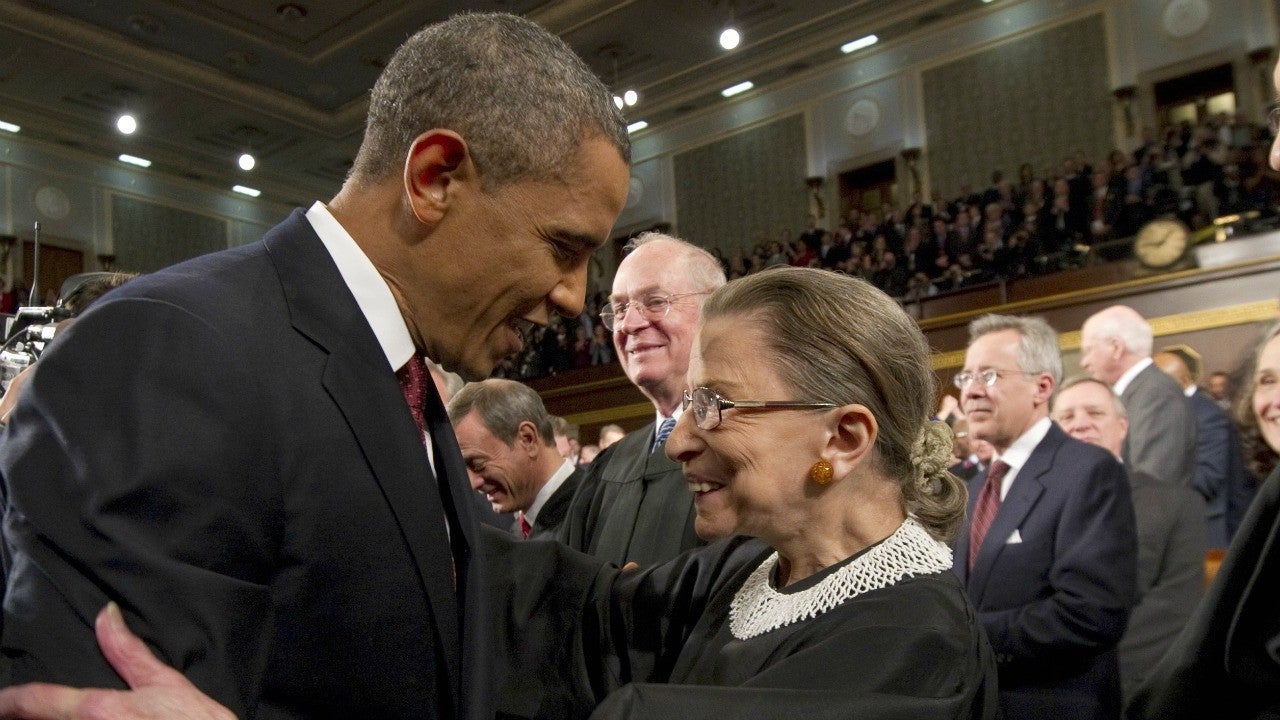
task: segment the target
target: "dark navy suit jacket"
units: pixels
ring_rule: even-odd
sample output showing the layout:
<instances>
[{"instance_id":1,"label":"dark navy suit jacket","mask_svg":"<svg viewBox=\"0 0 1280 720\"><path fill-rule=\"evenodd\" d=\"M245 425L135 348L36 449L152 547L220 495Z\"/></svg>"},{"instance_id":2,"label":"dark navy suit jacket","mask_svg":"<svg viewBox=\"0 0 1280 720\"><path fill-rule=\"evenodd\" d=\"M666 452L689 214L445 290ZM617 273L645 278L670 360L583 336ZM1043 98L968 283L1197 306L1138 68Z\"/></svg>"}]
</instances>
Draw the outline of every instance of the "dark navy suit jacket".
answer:
<instances>
[{"instance_id":1,"label":"dark navy suit jacket","mask_svg":"<svg viewBox=\"0 0 1280 720\"><path fill-rule=\"evenodd\" d=\"M1025 718L1086 719L1119 717L1120 691L1116 646L1136 599L1136 568L1137 546L1134 513L1128 481L1120 463L1106 451L1071 438L1053 425L1019 470L986 535L971 572L968 568L969 524L965 523L954 549L955 571L965 585L998 658L1001 704L1006 720ZM969 481L969 518L986 477L985 471Z\"/></svg>"},{"instance_id":2,"label":"dark navy suit jacket","mask_svg":"<svg viewBox=\"0 0 1280 720\"><path fill-rule=\"evenodd\" d=\"M85 313L45 354L14 415L0 457L10 502L3 535L15 553L4 607L3 670L7 682L43 680L80 686L122 686L94 642L93 617L109 599L120 604L130 625L169 663L242 718L491 718L487 610L477 524L464 466L444 410L435 398L426 409L437 462L434 473L386 356L315 232L299 210L258 242L193 260L133 281Z\"/></svg>"},{"instance_id":3,"label":"dark navy suit jacket","mask_svg":"<svg viewBox=\"0 0 1280 720\"><path fill-rule=\"evenodd\" d=\"M1196 462L1193 485L1206 501L1206 519L1209 547L1224 548L1228 545L1252 499L1255 488L1245 468L1239 435L1229 417L1202 391L1198 391L1190 397L1195 414L1197 431Z\"/></svg>"}]
</instances>

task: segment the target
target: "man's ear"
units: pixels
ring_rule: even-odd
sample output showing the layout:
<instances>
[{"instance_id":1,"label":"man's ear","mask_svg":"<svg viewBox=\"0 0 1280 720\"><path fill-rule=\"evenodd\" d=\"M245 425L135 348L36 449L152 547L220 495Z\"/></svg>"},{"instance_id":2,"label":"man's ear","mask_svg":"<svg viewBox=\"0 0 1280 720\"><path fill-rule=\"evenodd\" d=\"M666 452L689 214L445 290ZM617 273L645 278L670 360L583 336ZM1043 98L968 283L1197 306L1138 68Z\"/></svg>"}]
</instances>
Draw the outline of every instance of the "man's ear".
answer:
<instances>
[{"instance_id":1,"label":"man's ear","mask_svg":"<svg viewBox=\"0 0 1280 720\"><path fill-rule=\"evenodd\" d=\"M540 447L543 445L542 439L533 423L528 421L523 421L518 425L515 440L522 452L530 457L537 455Z\"/></svg>"},{"instance_id":2,"label":"man's ear","mask_svg":"<svg viewBox=\"0 0 1280 720\"><path fill-rule=\"evenodd\" d=\"M1041 404L1047 404L1052 397L1055 389L1055 383L1052 376L1048 373L1042 372L1034 379L1035 389L1033 393L1033 401L1037 406Z\"/></svg>"},{"instance_id":3,"label":"man's ear","mask_svg":"<svg viewBox=\"0 0 1280 720\"><path fill-rule=\"evenodd\" d=\"M455 183L471 177L468 146L461 136L451 130L433 129L420 134L412 143L406 158L404 173L404 182L406 193L415 217L424 224L433 225L439 222L448 206Z\"/></svg>"},{"instance_id":4,"label":"man's ear","mask_svg":"<svg viewBox=\"0 0 1280 720\"><path fill-rule=\"evenodd\" d=\"M860 404L850 404L834 410L840 415L834 419L832 429L823 458L832 464L833 476L837 481L848 476L868 458L878 436L878 423L869 409Z\"/></svg>"}]
</instances>

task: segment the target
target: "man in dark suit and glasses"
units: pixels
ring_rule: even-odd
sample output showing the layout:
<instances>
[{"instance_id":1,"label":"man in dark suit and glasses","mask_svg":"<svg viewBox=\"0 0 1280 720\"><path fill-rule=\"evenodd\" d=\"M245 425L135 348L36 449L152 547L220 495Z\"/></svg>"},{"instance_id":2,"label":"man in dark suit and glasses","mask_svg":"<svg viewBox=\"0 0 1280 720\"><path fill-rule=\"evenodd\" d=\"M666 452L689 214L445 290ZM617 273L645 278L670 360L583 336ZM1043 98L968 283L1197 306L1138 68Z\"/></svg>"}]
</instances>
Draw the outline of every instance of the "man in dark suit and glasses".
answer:
<instances>
[{"instance_id":1,"label":"man in dark suit and glasses","mask_svg":"<svg viewBox=\"0 0 1280 720\"><path fill-rule=\"evenodd\" d=\"M1053 718L1057 720L1099 720L1119 718L1121 698L1116 646L1136 599L1136 532L1129 485L1119 462L1107 452L1071 438L1049 419L1049 400L1063 373L1056 332L1041 319L986 315L972 322L964 367L955 379L972 436L989 441L997 451L987 471L969 481L969 523L962 526L954 551L954 569L964 583L994 650L998 661L1001 708L1006 720Z\"/></svg>"},{"instance_id":2,"label":"man in dark suit and glasses","mask_svg":"<svg viewBox=\"0 0 1280 720\"><path fill-rule=\"evenodd\" d=\"M486 376L498 360L521 349L521 327L582 312L589 256L606 241L628 193L630 149L624 122L603 85L561 40L516 16L473 14L426 27L395 52L371 93L365 138L349 178L335 198L296 212L256 243L196 259L132 282L87 313L47 353L18 406L0 458L0 471L9 494L3 538L13 551L1 644L4 682L50 681L75 686L124 687L94 642L94 616L111 601L165 662L240 717L492 718L485 575L465 468L442 406L421 363L424 355L472 379ZM28 687L26 709L76 701Z\"/></svg>"}]
</instances>

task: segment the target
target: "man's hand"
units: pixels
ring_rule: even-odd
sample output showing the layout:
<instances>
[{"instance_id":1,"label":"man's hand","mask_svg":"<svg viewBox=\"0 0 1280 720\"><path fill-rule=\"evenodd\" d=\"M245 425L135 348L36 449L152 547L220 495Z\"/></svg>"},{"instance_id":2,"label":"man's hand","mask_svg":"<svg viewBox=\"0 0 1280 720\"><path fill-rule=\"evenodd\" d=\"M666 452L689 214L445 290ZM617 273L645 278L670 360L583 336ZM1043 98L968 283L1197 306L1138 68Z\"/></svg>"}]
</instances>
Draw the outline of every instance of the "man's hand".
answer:
<instances>
[{"instance_id":1,"label":"man's hand","mask_svg":"<svg viewBox=\"0 0 1280 720\"><path fill-rule=\"evenodd\" d=\"M129 631L117 605L110 602L96 617L95 632L99 645L106 659L131 689L127 691L96 689L77 689L63 686L35 683L0 690L0 719L55 720L235 720L235 714L202 693L180 673L160 662L142 640Z\"/></svg>"}]
</instances>

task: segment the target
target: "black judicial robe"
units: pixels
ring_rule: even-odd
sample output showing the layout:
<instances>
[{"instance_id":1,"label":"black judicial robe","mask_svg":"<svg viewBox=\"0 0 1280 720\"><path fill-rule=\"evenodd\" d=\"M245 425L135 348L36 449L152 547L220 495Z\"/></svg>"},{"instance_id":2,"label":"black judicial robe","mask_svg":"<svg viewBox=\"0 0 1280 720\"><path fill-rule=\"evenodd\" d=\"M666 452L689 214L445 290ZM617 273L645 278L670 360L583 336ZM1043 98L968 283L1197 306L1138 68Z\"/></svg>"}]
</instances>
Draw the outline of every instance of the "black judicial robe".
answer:
<instances>
[{"instance_id":1,"label":"black judicial robe","mask_svg":"<svg viewBox=\"0 0 1280 720\"><path fill-rule=\"evenodd\" d=\"M1231 543L1213 583L1191 619L1124 712L1129 720L1198 720L1202 718L1280 719L1280 468L1276 469L1264 482Z\"/></svg>"},{"instance_id":2,"label":"black judicial robe","mask_svg":"<svg viewBox=\"0 0 1280 720\"><path fill-rule=\"evenodd\" d=\"M558 530L559 539L575 549L620 566L633 561L644 569L670 560L686 550L702 545L694 530L693 494L689 492L681 464L667 457L662 450L652 451L656 425L651 424L628 434L605 450L593 461L574 496L565 518Z\"/></svg>"},{"instance_id":3,"label":"black judicial robe","mask_svg":"<svg viewBox=\"0 0 1280 720\"><path fill-rule=\"evenodd\" d=\"M946 572L907 578L892 586L864 593L818 616L740 641L729 630L729 604L746 579L773 551L762 541L739 537L694 550L656 568L626 573L548 541L514 543L508 538L486 537L483 545L491 567L499 653L498 704L500 718L739 718L958 718L995 718L998 710L995 662L975 614L954 574ZM831 568L794 586L796 591L821 580Z\"/></svg>"}]
</instances>

